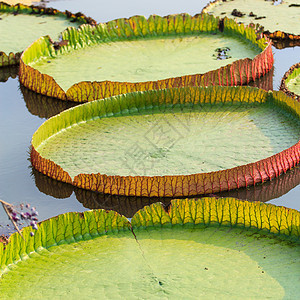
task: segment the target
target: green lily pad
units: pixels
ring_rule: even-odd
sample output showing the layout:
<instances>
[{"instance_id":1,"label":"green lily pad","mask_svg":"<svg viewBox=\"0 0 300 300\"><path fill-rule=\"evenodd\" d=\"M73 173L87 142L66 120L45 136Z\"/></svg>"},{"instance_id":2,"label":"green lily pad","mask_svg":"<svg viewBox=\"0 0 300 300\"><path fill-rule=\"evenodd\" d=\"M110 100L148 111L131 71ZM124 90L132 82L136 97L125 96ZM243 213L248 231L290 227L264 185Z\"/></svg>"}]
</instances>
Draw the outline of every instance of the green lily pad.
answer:
<instances>
[{"instance_id":1,"label":"green lily pad","mask_svg":"<svg viewBox=\"0 0 300 300\"><path fill-rule=\"evenodd\" d=\"M198 15L193 17L185 14L165 17L151 16L147 19L140 16L133 17L129 19L119 19L103 24L98 24L96 28L86 25L77 30L73 28L68 29L62 33L63 40L69 43L60 47L54 48L49 37L41 37L23 53L20 71L20 80L23 85L39 93L65 100L84 102L133 91L171 87L217 84L222 85L236 85L245 84L265 74L272 68L273 60L272 50L266 39L257 39L257 32L252 28L246 28L230 20L219 22L218 18L206 15Z\"/></svg>"},{"instance_id":2,"label":"green lily pad","mask_svg":"<svg viewBox=\"0 0 300 300\"><path fill-rule=\"evenodd\" d=\"M276 1L256 0L247 1L241 0L217 0L208 4L202 11L216 16L234 18L239 22L246 24L254 23L258 23L264 27L265 31L271 38L278 39L288 39L300 42L300 28L299 24L300 20L300 0L291 0L279 1L280 3Z\"/></svg>"},{"instance_id":3,"label":"green lily pad","mask_svg":"<svg viewBox=\"0 0 300 300\"><path fill-rule=\"evenodd\" d=\"M207 87L209 88L193 88L171 89L126 94L85 104L66 111L46 121L33 136L31 158L32 164L36 169L53 178L73 184L77 186L105 193L138 196L184 196L215 192L246 186L270 179L279 175L295 165L299 159L297 155L299 146L299 105L282 93L273 93L251 88ZM282 167L277 163L276 155L282 156L281 151L286 151L287 162ZM273 158L277 168L271 167Z\"/></svg>"},{"instance_id":4,"label":"green lily pad","mask_svg":"<svg viewBox=\"0 0 300 300\"><path fill-rule=\"evenodd\" d=\"M264 204L244 202L230 198L224 199L205 198L200 200L173 200L167 213L159 203L146 207L135 215L131 222L116 213L102 210L80 213L67 213L40 223L34 237L30 237L30 227L22 230L25 241L17 234L11 236L10 241L5 247L0 242L0 254L1 268L0 291L4 298L29 298L82 297L91 298L100 294L106 298L143 298L180 297L184 298L207 297L227 297L232 299L239 297L262 298L268 297L297 299L300 293L295 287L300 274L299 247L299 226L300 216L298 211Z\"/></svg>"},{"instance_id":5,"label":"green lily pad","mask_svg":"<svg viewBox=\"0 0 300 300\"><path fill-rule=\"evenodd\" d=\"M282 78L280 89L290 96L299 101L300 99L300 63L298 63L294 65L284 74L283 80Z\"/></svg>"},{"instance_id":6,"label":"green lily pad","mask_svg":"<svg viewBox=\"0 0 300 300\"><path fill-rule=\"evenodd\" d=\"M22 51L38 38L49 33L55 40L59 38L61 32L69 26L78 26L85 23L95 24L95 21L86 17L80 13L75 15L67 11L63 13L55 9L49 8L44 8L36 6L29 6L21 4L10 5L0 1L0 67L3 66L19 63L19 59Z\"/></svg>"},{"instance_id":7,"label":"green lily pad","mask_svg":"<svg viewBox=\"0 0 300 300\"><path fill-rule=\"evenodd\" d=\"M261 50L234 37L227 37L220 33L215 35L207 34L202 34L197 36L187 37L150 39L114 42L106 43L87 48L82 48L54 58L48 58L27 64L42 73L47 74L54 78L57 83L66 91L75 83L85 81L145 82L146 81L155 81L173 77L179 77L185 75L208 72L234 62L236 60L248 57L252 59L261 52ZM220 48L229 47L227 59L218 59L218 53L216 49Z\"/></svg>"},{"instance_id":8,"label":"green lily pad","mask_svg":"<svg viewBox=\"0 0 300 300\"><path fill-rule=\"evenodd\" d=\"M209 105L179 108L172 108L161 110L147 109L139 113L110 118L100 118L96 120L88 120L71 126L42 142L36 149L43 157L51 159L66 170L72 178L81 173L97 173L101 170L102 174L123 176L138 175L142 176L185 175L206 172L212 172L236 167L266 158L284 150L290 147L299 141L299 129L300 123L290 119L285 115L281 115L281 110L271 109L269 105L230 105ZM268 127L272 124L272 128Z\"/></svg>"}]
</instances>

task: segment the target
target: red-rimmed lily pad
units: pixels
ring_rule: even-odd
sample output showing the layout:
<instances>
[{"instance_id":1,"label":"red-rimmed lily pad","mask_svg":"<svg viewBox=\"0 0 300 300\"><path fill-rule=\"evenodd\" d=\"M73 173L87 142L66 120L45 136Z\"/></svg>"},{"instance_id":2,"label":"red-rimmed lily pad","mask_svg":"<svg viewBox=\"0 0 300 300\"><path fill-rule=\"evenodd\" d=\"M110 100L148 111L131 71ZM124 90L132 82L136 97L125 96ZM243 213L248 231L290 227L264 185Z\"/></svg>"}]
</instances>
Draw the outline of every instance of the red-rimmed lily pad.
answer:
<instances>
[{"instance_id":1,"label":"red-rimmed lily pad","mask_svg":"<svg viewBox=\"0 0 300 300\"><path fill-rule=\"evenodd\" d=\"M267 92L263 90L247 87L195 87L130 93L88 103L68 110L46 121L33 135L31 157L32 165L39 171L55 179L70 183L79 187L105 193L132 196L157 196L164 197L187 196L212 193L251 185L274 178L299 163L299 118L300 104L281 92Z\"/></svg>"},{"instance_id":2,"label":"red-rimmed lily pad","mask_svg":"<svg viewBox=\"0 0 300 300\"><path fill-rule=\"evenodd\" d=\"M299 233L300 215L298 211L266 204L244 202L231 198L223 199L206 198L198 200L173 200L167 212L159 202L137 212L130 222L124 217L112 211L98 210L81 213L71 213L63 214L40 223L34 236L30 237L31 228L23 228L24 241L17 233L11 236L8 244L4 245L0 243L0 258L1 265L0 293L9 298L19 298L92 297L101 294L108 298L127 297L160 298L166 295L170 297L195 298L202 297L249 297L253 298L280 297L295 299L299 298L299 291L295 288L300 274L299 259Z\"/></svg>"},{"instance_id":3,"label":"red-rimmed lily pad","mask_svg":"<svg viewBox=\"0 0 300 300\"><path fill-rule=\"evenodd\" d=\"M29 6L21 4L11 5L0 1L0 67L9 65L18 64L22 51L38 38L46 34L50 34L56 41L59 37L61 32L68 27L73 26L79 26L87 23L96 25L96 22L92 19L86 17L80 13L74 14L67 11L64 13L52 8L45 8L33 5Z\"/></svg>"},{"instance_id":4,"label":"red-rimmed lily pad","mask_svg":"<svg viewBox=\"0 0 300 300\"><path fill-rule=\"evenodd\" d=\"M265 0L253 0L249 1L239 0L217 0L209 3L202 11L216 16L223 17L235 18L237 22L241 22L245 24L255 24L259 23L265 29L262 31L274 40L285 40L294 42L294 46L300 44L300 0L271 1Z\"/></svg>"},{"instance_id":5,"label":"red-rimmed lily pad","mask_svg":"<svg viewBox=\"0 0 300 300\"><path fill-rule=\"evenodd\" d=\"M20 80L23 85L39 93L64 100L86 102L128 92L171 87L210 85L239 85L247 83L266 74L273 66L273 54L267 39L258 37L259 33L254 29L239 25L232 20L222 20L205 14L193 16L185 14L162 17L152 15L147 19L141 16L136 16L129 19L119 19L103 24L98 24L95 28L88 25L81 26L78 30L70 28L62 33L63 40L68 41L67 45L54 48L48 36L40 38L27 49L22 56L20 68Z\"/></svg>"},{"instance_id":6,"label":"red-rimmed lily pad","mask_svg":"<svg viewBox=\"0 0 300 300\"><path fill-rule=\"evenodd\" d=\"M284 91L286 94L292 97L296 100L300 101L300 63L296 63L298 64L293 65L284 75L281 82L280 90Z\"/></svg>"}]
</instances>

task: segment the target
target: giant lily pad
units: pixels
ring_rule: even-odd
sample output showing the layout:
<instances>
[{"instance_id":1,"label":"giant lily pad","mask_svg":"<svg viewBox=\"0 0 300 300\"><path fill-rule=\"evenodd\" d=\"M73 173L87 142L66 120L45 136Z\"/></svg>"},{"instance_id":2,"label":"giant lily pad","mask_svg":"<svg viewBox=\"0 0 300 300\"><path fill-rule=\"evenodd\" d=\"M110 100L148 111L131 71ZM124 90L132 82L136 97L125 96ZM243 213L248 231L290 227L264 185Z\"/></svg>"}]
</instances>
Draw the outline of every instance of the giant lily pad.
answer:
<instances>
[{"instance_id":1,"label":"giant lily pad","mask_svg":"<svg viewBox=\"0 0 300 300\"><path fill-rule=\"evenodd\" d=\"M232 20L220 20L204 14L192 17L186 14L165 17L151 16L147 19L141 16L133 17L129 19L119 19L104 24L100 24L95 28L88 25L82 25L79 29L69 28L62 33L63 39L69 43L55 49L48 36L40 38L27 49L22 56L20 68L20 80L23 85L39 93L65 100L84 102L116 95L127 92L172 87L189 86L214 84L223 85L238 85L247 83L265 74L273 67L273 56L270 45L265 38L257 39L257 32L253 29L239 25Z\"/></svg>"},{"instance_id":2,"label":"giant lily pad","mask_svg":"<svg viewBox=\"0 0 300 300\"><path fill-rule=\"evenodd\" d=\"M287 94L297 100L300 100L300 63L298 63L294 65L285 73L283 78L281 82L280 90L284 91Z\"/></svg>"},{"instance_id":3,"label":"giant lily pad","mask_svg":"<svg viewBox=\"0 0 300 300\"><path fill-rule=\"evenodd\" d=\"M202 297L255 298L282 298L295 299L299 298L299 290L295 287L300 276L299 235L300 215L298 211L259 203L244 202L230 198L224 199L205 198L200 200L173 200L167 212L159 202L137 212L130 223L126 218L111 211L98 210L81 213L71 213L63 214L40 223L34 237L30 237L31 228L24 228L22 232L25 241L17 234L12 235L7 245L0 244L0 264L1 268L0 291L4 298L35 298L80 297L93 298L96 294L109 299L116 298L160 298L164 297L197 298Z\"/></svg>"},{"instance_id":4,"label":"giant lily pad","mask_svg":"<svg viewBox=\"0 0 300 300\"><path fill-rule=\"evenodd\" d=\"M55 179L74 184L76 186L104 193L133 196L159 196L163 197L186 196L211 193L252 185L278 176L298 163L300 158L299 126L300 104L281 92L270 92L248 87L195 87L130 93L88 103L68 110L48 120L37 130L32 139L31 161L33 166L39 171Z\"/></svg>"},{"instance_id":5,"label":"giant lily pad","mask_svg":"<svg viewBox=\"0 0 300 300\"><path fill-rule=\"evenodd\" d=\"M0 1L0 67L9 65L18 64L22 51L35 40L41 36L49 33L53 38L58 39L60 33L66 28L70 26L78 26L86 23L93 24L97 23L92 19L86 17L80 13L75 15L67 11L64 13L52 8L45 8L37 6L29 6L21 4L11 5Z\"/></svg>"},{"instance_id":6,"label":"giant lily pad","mask_svg":"<svg viewBox=\"0 0 300 300\"><path fill-rule=\"evenodd\" d=\"M223 17L236 18L237 21L247 24L254 23L258 23L263 26L265 30L264 33L274 40L290 40L295 41L300 44L300 0L269 1L265 0L253 0L249 1L241 0L216 0L208 4L203 10L203 12Z\"/></svg>"}]
</instances>

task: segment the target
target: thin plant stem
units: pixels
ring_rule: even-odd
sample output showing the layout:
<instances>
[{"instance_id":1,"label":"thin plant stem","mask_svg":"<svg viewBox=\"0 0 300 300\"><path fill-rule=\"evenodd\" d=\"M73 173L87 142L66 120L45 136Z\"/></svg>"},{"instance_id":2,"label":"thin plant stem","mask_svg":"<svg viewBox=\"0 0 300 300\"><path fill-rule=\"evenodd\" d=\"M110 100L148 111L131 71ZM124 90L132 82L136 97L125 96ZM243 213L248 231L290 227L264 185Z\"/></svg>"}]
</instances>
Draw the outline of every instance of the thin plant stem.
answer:
<instances>
[{"instance_id":1,"label":"thin plant stem","mask_svg":"<svg viewBox=\"0 0 300 300\"><path fill-rule=\"evenodd\" d=\"M0 199L0 203L1 202L4 209L6 213L11 221L15 228L18 232L19 233L23 240L25 240L21 232L16 223L13 219L7 208L7 206L12 206L12 205Z\"/></svg>"},{"instance_id":2,"label":"thin plant stem","mask_svg":"<svg viewBox=\"0 0 300 300\"><path fill-rule=\"evenodd\" d=\"M8 206L12 206L10 203L6 202L5 201L0 199L0 201L3 205L4 204Z\"/></svg>"}]
</instances>

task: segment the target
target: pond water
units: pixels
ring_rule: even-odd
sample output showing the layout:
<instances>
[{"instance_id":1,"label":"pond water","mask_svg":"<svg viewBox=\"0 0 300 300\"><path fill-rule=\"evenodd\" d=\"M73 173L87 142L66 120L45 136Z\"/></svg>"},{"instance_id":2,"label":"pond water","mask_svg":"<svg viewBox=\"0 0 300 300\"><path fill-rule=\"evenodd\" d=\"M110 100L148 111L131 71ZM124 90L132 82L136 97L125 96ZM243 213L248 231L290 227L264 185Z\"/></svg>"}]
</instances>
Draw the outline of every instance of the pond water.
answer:
<instances>
[{"instance_id":1,"label":"pond water","mask_svg":"<svg viewBox=\"0 0 300 300\"><path fill-rule=\"evenodd\" d=\"M133 213L144 206L158 201L158 199L117 197L102 195L74 188L68 185L50 179L32 170L29 159L30 141L33 134L46 118L60 111L64 106L59 102L54 102L44 97L40 98L20 87L16 74L9 78L5 70L0 70L0 87L0 198L13 204L28 203L36 207L39 212L39 220L43 220L68 211L83 211L89 208L97 208L114 209L131 218ZM153 14L164 15L185 12L192 14L199 13L208 1L191 0L181 1L164 0L166 1L150 0L141 1L135 0L124 1L118 0L110 1L88 0L84 1L78 0L63 0L59 1L49 1L45 4L61 10L67 9L73 12L81 11L99 22L107 21L121 17L128 17L141 14L147 16ZM266 201L278 205L282 205L300 210L300 176L299 167L292 171L271 182L258 186L253 189L246 189L239 191L234 191L233 195L246 199ZM273 77L273 84L274 90L278 90L282 76L292 65L299 61L300 53L300 46L281 50L273 49L275 56L275 65ZM8 220L4 210L0 209L0 234L13 231L12 225L8 226ZM170 199L160 199L163 203L168 204ZM66 104L65 109L73 105Z\"/></svg>"}]
</instances>

